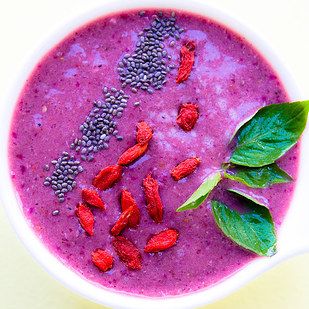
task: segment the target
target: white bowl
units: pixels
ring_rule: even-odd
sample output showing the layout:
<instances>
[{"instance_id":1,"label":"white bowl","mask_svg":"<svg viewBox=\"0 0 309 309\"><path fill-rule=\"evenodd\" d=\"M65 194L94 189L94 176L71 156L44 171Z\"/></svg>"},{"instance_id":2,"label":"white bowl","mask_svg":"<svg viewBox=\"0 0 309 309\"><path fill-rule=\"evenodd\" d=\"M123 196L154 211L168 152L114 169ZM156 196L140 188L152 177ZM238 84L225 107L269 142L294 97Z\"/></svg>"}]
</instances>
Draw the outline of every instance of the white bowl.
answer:
<instances>
[{"instance_id":1,"label":"white bowl","mask_svg":"<svg viewBox=\"0 0 309 309\"><path fill-rule=\"evenodd\" d=\"M0 194L11 222L19 237L34 257L47 271L64 285L74 291L95 302L119 309L124 308L130 308L134 309L145 308L150 309L159 307L160 309L195 308L215 301L229 294L279 262L288 257L302 252L309 251L309 225L307 221L309 217L308 197L309 169L309 135L307 130L303 137L301 155L299 175L295 193L289 210L284 223L281 228L278 241L279 253L271 258L259 258L233 275L212 287L189 294L163 298L147 298L119 293L99 286L83 278L63 264L52 254L47 249L28 224L22 212L22 206L18 198L11 181L7 155L8 149L10 123L17 98L26 80L34 66L46 52L73 30L91 19L113 12L135 8L163 8L180 9L206 16L213 19L234 30L244 37L256 47L272 65L284 84L291 101L301 99L300 93L287 70L277 57L264 41L246 27L231 17L215 9L205 5L204 1L194 0L187 1L171 0L115 0L113 1L105 1L104 6L99 7L92 11L76 17L63 26L34 52L32 56L21 70L18 79L9 91L6 98L6 103L0 106L1 119L0 124L0 134L2 142L0 147Z\"/></svg>"}]
</instances>

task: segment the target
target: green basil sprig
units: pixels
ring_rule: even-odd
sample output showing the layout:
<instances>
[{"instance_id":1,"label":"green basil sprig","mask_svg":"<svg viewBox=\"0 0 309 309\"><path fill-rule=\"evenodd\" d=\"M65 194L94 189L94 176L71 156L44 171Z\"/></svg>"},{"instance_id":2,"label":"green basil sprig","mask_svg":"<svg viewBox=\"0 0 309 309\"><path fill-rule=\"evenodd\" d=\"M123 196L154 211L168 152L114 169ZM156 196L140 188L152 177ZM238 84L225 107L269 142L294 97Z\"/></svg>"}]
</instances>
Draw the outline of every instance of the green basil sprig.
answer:
<instances>
[{"instance_id":1,"label":"green basil sprig","mask_svg":"<svg viewBox=\"0 0 309 309\"><path fill-rule=\"evenodd\" d=\"M194 209L200 206L205 200L208 196L211 191L215 188L220 181L222 177L220 172L216 172L208 177L200 186L190 197L187 201L182 204L176 211L179 212L187 210Z\"/></svg>"},{"instance_id":2,"label":"green basil sprig","mask_svg":"<svg viewBox=\"0 0 309 309\"><path fill-rule=\"evenodd\" d=\"M249 187L256 188L263 188L268 187L274 184L285 183L292 181L292 178L275 163L260 167L250 167L236 166L232 168L228 168L224 173L224 177L244 184Z\"/></svg>"},{"instance_id":3,"label":"green basil sprig","mask_svg":"<svg viewBox=\"0 0 309 309\"><path fill-rule=\"evenodd\" d=\"M254 204L268 208L269 208L268 200L265 198L261 196L256 195L249 191L246 191L243 189L230 188L226 190L233 193L236 195L248 200Z\"/></svg>"},{"instance_id":4,"label":"green basil sprig","mask_svg":"<svg viewBox=\"0 0 309 309\"><path fill-rule=\"evenodd\" d=\"M273 163L295 144L304 130L307 120L309 101L304 101L300 102L276 104L269 105L262 108L248 121L240 127L236 134L236 139L237 143L235 148L231 155L230 162L239 165L253 167L259 167Z\"/></svg>"},{"instance_id":5,"label":"green basil sprig","mask_svg":"<svg viewBox=\"0 0 309 309\"><path fill-rule=\"evenodd\" d=\"M231 209L226 205L220 202L213 200L212 203L212 209L215 220L218 226L226 236L242 247L262 256L273 256L276 252L276 236L273 221L270 213L267 208L258 206L253 208L251 212L243 214Z\"/></svg>"},{"instance_id":6,"label":"green basil sprig","mask_svg":"<svg viewBox=\"0 0 309 309\"><path fill-rule=\"evenodd\" d=\"M236 138L236 145L232 153L229 164L223 168L224 177L244 184L249 187L258 188L264 188L276 184L285 183L293 180L286 172L279 168L275 161L287 152L297 141L301 135L306 125L309 108L309 101L298 102L269 105L260 109L250 118L239 125L234 137ZM274 224L266 202L261 198L240 189L227 189L246 200L253 210L249 213L241 214L218 201L212 201L212 210L217 224L224 234L239 245L259 255L270 256L276 254L276 238ZM177 209L178 212L196 208L204 202L210 193L222 179L221 173L219 172L207 178L188 200Z\"/></svg>"}]
</instances>

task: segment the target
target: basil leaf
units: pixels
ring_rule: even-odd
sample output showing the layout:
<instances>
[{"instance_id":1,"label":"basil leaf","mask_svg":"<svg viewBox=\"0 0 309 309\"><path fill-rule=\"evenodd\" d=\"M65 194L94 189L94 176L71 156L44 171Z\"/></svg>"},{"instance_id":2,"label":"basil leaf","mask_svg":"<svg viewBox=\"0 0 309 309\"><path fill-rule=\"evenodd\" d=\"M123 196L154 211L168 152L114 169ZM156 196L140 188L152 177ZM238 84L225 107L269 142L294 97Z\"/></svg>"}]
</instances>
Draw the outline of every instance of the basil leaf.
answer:
<instances>
[{"instance_id":1,"label":"basil leaf","mask_svg":"<svg viewBox=\"0 0 309 309\"><path fill-rule=\"evenodd\" d=\"M235 168L231 169L225 171L224 176L226 178L240 182L250 187L255 188L263 188L268 187L274 184L291 182L293 180L286 172L279 168L277 164L275 163L261 167L248 167L236 166Z\"/></svg>"},{"instance_id":2,"label":"basil leaf","mask_svg":"<svg viewBox=\"0 0 309 309\"><path fill-rule=\"evenodd\" d=\"M192 209L198 208L205 200L208 196L209 194L216 186L220 181L222 177L220 172L217 172L217 173L210 175L199 187L191 196L188 200L181 205L176 211L179 212Z\"/></svg>"},{"instance_id":3,"label":"basil leaf","mask_svg":"<svg viewBox=\"0 0 309 309\"><path fill-rule=\"evenodd\" d=\"M212 201L212 209L215 220L218 226L226 236L242 247L262 256L273 256L276 252L276 236L273 221L270 213L268 209L264 207L256 207L253 212L242 214L230 209L223 203L216 201Z\"/></svg>"},{"instance_id":4,"label":"basil leaf","mask_svg":"<svg viewBox=\"0 0 309 309\"><path fill-rule=\"evenodd\" d=\"M269 204L267 199L262 196L260 196L256 195L251 192L248 191L248 192L242 189L229 188L228 191L240 196L250 201L255 204L268 208L269 208Z\"/></svg>"},{"instance_id":5,"label":"basil leaf","mask_svg":"<svg viewBox=\"0 0 309 309\"><path fill-rule=\"evenodd\" d=\"M273 163L295 144L299 138L305 127L308 113L309 101L278 104L269 105L262 108L247 122L239 129L236 135L237 140L237 144L232 154L230 161L232 163L245 166L258 167Z\"/></svg>"}]
</instances>

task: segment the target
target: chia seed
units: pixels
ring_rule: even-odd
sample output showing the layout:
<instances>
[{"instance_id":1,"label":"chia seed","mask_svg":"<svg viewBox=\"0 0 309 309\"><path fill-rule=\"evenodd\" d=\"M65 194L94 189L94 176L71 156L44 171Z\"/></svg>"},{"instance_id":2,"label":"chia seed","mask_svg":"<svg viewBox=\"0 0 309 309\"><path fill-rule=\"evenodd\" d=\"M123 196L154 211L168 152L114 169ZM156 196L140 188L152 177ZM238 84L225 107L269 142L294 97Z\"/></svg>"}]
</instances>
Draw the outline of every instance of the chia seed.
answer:
<instances>
[{"instance_id":1,"label":"chia seed","mask_svg":"<svg viewBox=\"0 0 309 309\"><path fill-rule=\"evenodd\" d=\"M135 107L136 107L140 105L140 101L139 103L138 101L133 104Z\"/></svg>"},{"instance_id":2,"label":"chia seed","mask_svg":"<svg viewBox=\"0 0 309 309\"><path fill-rule=\"evenodd\" d=\"M53 216L56 216L60 214L60 211L58 210L54 210L52 213Z\"/></svg>"}]
</instances>

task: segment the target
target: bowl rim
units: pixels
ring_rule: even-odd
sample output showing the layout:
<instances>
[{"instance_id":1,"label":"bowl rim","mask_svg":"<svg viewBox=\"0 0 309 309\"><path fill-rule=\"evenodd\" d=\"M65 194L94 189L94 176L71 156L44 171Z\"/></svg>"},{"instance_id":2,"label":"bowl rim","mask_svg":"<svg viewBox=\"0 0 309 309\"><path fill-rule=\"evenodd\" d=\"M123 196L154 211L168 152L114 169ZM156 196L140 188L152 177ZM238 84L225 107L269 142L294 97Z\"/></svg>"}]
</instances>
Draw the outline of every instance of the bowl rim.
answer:
<instances>
[{"instance_id":1,"label":"bowl rim","mask_svg":"<svg viewBox=\"0 0 309 309\"><path fill-rule=\"evenodd\" d=\"M4 140L1 146L0 158L3 159L0 169L1 182L0 183L0 197L5 207L8 217L18 236L30 253L43 267L47 272L71 290L97 303L116 308L157 308L159 304L161 309L178 308L193 308L213 302L231 293L267 269L275 265L295 250L286 250L271 259L257 259L238 272L211 287L188 294L158 298L153 298L131 295L105 288L82 277L63 263L47 249L29 225L22 212L21 203L11 184L7 154L9 137L8 135L11 118L19 93L36 63L56 44L75 29L97 17L106 15L110 13L133 9L157 8L183 10L204 16L214 20L234 31L251 43L271 65L281 80L291 100L301 99L301 95L291 75L274 52L258 35L236 19L224 12L206 4L201 0L193 0L186 2L175 0L150 0L146 2L142 0L108 0L101 4L95 3L92 9L69 18L65 25L59 25L56 31L52 31L26 61L23 71L9 89L5 106L1 106L3 122L1 126L5 128L0 133ZM280 231L280 246L290 248L289 241L281 242L282 233ZM285 228L286 236L289 228Z\"/></svg>"}]
</instances>

